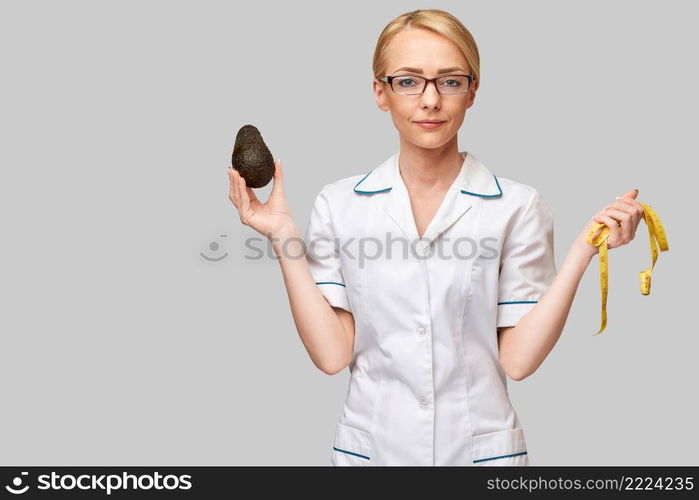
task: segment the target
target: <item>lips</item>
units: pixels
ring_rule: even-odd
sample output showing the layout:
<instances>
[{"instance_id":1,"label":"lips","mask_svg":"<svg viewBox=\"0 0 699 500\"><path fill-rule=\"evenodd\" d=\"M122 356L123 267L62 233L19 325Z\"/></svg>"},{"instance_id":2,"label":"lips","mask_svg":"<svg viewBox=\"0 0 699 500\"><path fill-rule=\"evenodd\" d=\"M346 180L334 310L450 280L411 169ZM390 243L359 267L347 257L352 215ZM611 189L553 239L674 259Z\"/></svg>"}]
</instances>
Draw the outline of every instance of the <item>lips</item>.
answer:
<instances>
[{"instance_id":1,"label":"lips","mask_svg":"<svg viewBox=\"0 0 699 500\"><path fill-rule=\"evenodd\" d=\"M443 120L423 120L419 121L416 121L416 123L442 123L445 121Z\"/></svg>"},{"instance_id":2,"label":"lips","mask_svg":"<svg viewBox=\"0 0 699 500\"><path fill-rule=\"evenodd\" d=\"M416 121L415 124L423 129L427 130L431 130L440 128L443 123L445 123L445 121Z\"/></svg>"}]
</instances>

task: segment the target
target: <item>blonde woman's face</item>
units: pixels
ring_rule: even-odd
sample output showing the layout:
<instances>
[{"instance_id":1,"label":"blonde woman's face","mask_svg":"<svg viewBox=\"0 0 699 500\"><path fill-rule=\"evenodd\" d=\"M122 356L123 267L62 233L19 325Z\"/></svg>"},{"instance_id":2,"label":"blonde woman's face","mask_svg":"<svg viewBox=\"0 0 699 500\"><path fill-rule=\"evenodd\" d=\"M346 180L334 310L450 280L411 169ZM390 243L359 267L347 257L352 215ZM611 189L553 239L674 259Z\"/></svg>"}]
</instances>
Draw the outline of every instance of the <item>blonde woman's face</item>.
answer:
<instances>
[{"instance_id":1,"label":"blonde woman's face","mask_svg":"<svg viewBox=\"0 0 699 500\"><path fill-rule=\"evenodd\" d=\"M373 86L378 108L384 111L390 111L392 119L402 138L420 147L433 148L446 144L456 135L462 123L467 109L473 104L475 96L473 82L468 92L455 95L439 95L433 83L429 83L422 95L402 95L393 92L387 83L374 79ZM408 29L400 32L388 45L388 58L387 75L409 75L433 78L450 74L470 75L470 68L462 53L454 43L441 35L422 29ZM418 120L446 120L440 127L433 129L425 129L414 123ZM437 71L445 68L459 68L442 74ZM422 70L420 71L400 69L405 67Z\"/></svg>"}]
</instances>

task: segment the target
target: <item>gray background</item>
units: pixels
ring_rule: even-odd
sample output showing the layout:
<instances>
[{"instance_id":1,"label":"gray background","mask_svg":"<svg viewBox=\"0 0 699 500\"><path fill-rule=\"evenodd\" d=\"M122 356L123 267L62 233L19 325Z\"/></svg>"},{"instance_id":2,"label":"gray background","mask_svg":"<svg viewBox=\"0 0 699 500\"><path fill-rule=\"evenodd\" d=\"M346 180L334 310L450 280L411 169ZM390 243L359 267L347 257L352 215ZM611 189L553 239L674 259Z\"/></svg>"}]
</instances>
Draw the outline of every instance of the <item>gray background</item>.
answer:
<instances>
[{"instance_id":1,"label":"gray background","mask_svg":"<svg viewBox=\"0 0 699 500\"><path fill-rule=\"evenodd\" d=\"M284 163L286 193L301 231L306 228L313 198L328 181L367 172L398 150L398 136L388 114L377 109L371 90L371 58L379 32L395 16L416 8L440 8L455 14L475 36L482 58L481 87L460 131L459 149L474 152L494 173L537 187L554 210L557 265L589 217L627 190L639 188L638 200L651 204L663 220L671 248L656 263L650 297L639 294L638 272L651 266L646 224L642 223L632 244L610 251L609 324L604 334L593 336L600 324L598 260L594 258L582 281L561 339L538 371L521 382L508 381L512 400L524 426L532 464L697 464L696 354L699 343L691 312L696 306L695 222L697 107L696 10L691 2L488 2L484 1L343 3L307 2L46 2L2 2L0 28L3 67L0 205L2 215L0 380L2 395L0 463L9 464L163 464L329 464L334 429L346 394L349 370L328 377L313 366L295 330L278 263L270 259L245 260L244 239L259 235L241 223L227 196L227 168L236 131L247 122L257 125L271 150ZM230 255L217 264L199 257L214 240ZM324 83L337 77L348 85L343 93ZM256 193L266 201L271 184Z\"/></svg>"}]
</instances>

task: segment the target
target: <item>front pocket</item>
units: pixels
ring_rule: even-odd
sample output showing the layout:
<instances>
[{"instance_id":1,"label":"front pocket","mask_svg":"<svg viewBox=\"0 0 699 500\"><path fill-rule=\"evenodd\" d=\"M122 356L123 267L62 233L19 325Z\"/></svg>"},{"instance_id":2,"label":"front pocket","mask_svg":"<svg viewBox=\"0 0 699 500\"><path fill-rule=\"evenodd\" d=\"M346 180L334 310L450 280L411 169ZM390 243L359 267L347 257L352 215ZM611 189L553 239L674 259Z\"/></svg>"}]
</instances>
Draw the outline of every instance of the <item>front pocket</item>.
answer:
<instances>
[{"instance_id":1,"label":"front pocket","mask_svg":"<svg viewBox=\"0 0 699 500\"><path fill-rule=\"evenodd\" d=\"M331 461L332 465L371 465L372 440L370 433L338 422L336 426L336 430Z\"/></svg>"},{"instance_id":2,"label":"front pocket","mask_svg":"<svg viewBox=\"0 0 699 500\"><path fill-rule=\"evenodd\" d=\"M529 465L527 450L523 428L516 428L486 433L473 436L473 464L486 466L491 465Z\"/></svg>"}]
</instances>

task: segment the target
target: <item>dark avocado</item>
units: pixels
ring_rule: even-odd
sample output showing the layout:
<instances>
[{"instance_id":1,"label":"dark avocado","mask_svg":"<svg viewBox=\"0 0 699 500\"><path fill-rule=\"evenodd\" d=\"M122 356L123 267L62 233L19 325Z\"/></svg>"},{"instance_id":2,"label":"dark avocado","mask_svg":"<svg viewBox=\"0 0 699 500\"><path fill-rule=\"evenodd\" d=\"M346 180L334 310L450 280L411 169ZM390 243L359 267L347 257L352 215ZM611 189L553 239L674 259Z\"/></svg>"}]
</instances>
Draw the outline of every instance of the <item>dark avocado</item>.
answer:
<instances>
[{"instance_id":1,"label":"dark avocado","mask_svg":"<svg viewBox=\"0 0 699 500\"><path fill-rule=\"evenodd\" d=\"M246 186L253 188L261 188L268 184L274 175L275 169L274 159L270 151L266 145L258 129L249 123L240 128L237 134L232 155L232 165L246 181Z\"/></svg>"}]
</instances>

